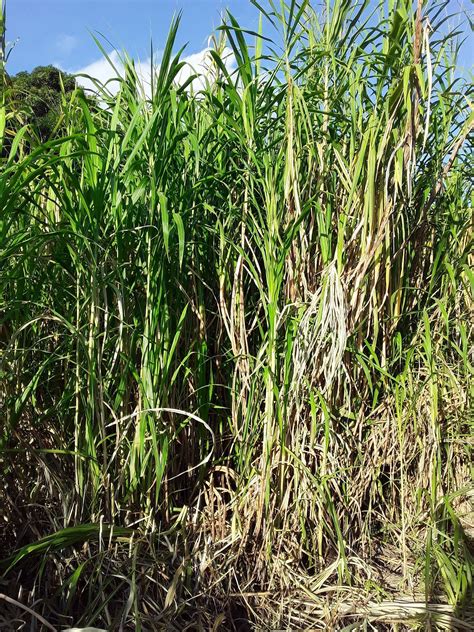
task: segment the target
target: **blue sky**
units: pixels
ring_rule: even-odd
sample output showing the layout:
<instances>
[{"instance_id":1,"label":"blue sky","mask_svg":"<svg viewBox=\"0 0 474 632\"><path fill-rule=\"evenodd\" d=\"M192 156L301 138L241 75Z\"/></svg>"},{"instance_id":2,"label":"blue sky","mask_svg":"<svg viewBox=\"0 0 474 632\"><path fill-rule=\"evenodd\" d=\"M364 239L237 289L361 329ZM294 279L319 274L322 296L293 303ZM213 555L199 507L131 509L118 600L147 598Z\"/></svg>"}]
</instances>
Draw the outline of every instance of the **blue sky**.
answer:
<instances>
[{"instance_id":1,"label":"blue sky","mask_svg":"<svg viewBox=\"0 0 474 632\"><path fill-rule=\"evenodd\" d=\"M209 36L220 21L220 15L227 7L245 26L256 27L257 12L249 0L7 0L7 41L12 42L19 38L9 59L8 70L12 75L21 70L29 70L38 65L55 64L67 70L79 70L101 57L90 31L103 33L118 50L126 49L131 56L142 59L149 57L151 36L156 50L162 49L173 14L182 9L182 20L178 38L179 45L189 42L185 54L197 53L206 47Z\"/></svg>"},{"instance_id":2,"label":"blue sky","mask_svg":"<svg viewBox=\"0 0 474 632\"><path fill-rule=\"evenodd\" d=\"M12 75L21 70L30 70L38 65L54 64L68 71L77 71L89 67L101 57L89 31L105 34L117 49L126 49L131 56L144 60L148 58L151 36L156 50L162 48L172 16L179 10L184 11L178 40L179 44L189 43L185 53L189 55L202 51L207 45L208 37L219 23L219 15L228 7L244 27L256 28L257 12L249 0L7 0L7 41L17 42L8 62L8 70ZM472 32L464 47L461 62L466 67L472 67L474 52ZM468 0L450 0L450 8L454 11L465 8L472 13L472 2Z\"/></svg>"}]
</instances>

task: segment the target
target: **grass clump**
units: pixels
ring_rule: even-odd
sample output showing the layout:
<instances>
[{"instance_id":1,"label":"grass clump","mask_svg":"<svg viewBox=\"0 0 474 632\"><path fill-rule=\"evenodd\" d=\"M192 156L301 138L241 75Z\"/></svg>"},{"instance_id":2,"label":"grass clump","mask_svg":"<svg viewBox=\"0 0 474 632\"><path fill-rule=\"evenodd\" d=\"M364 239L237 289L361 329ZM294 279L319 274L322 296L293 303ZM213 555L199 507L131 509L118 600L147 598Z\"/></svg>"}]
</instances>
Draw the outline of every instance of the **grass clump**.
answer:
<instances>
[{"instance_id":1,"label":"grass clump","mask_svg":"<svg viewBox=\"0 0 474 632\"><path fill-rule=\"evenodd\" d=\"M376 629L401 623L409 628L471 626L473 536L472 437L472 87L456 75L454 36L441 34L445 4L395 0L376 6L336 0L319 11L309 1L262 5L259 33L246 32L228 13L208 54L208 71L183 83L181 52L174 54L179 20L173 21L160 65L152 69L149 86L128 56L116 92L98 82L95 100L78 88L62 102L61 125L55 135L41 144L8 104L8 90L2 90L2 121L18 121L0 172L1 403L2 541L4 600L0 626L13 630L21 619L37 626L97 625L113 630L272 628L305 629Z\"/></svg>"}]
</instances>

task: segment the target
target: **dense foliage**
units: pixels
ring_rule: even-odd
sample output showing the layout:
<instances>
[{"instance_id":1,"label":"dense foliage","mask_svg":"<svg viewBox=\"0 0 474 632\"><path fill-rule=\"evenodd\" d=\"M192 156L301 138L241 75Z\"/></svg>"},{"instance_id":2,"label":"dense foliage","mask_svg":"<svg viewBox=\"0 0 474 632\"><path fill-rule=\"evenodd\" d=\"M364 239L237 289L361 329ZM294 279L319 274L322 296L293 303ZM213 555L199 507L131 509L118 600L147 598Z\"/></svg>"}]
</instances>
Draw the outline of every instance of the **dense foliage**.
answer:
<instances>
[{"instance_id":1,"label":"dense foliage","mask_svg":"<svg viewBox=\"0 0 474 632\"><path fill-rule=\"evenodd\" d=\"M112 629L230 629L245 618L258 628L341 629L352 621L404 621L408 625L472 625L472 392L472 163L472 89L456 77L450 37L442 37L443 5L431 3L413 11L409 0L389 0L372 15L367 3L335 0L319 15L308 2L266 3L259 34L244 31L229 14L209 55L209 71L197 82L179 85L180 56L173 54L178 23L174 22L151 86L144 86L130 59L116 96L100 85L95 103L76 88L60 103L64 133L31 148L28 125L19 129L0 170L1 437L3 571L7 597L0 624L13 631L15 620L108 627ZM233 52L235 68L222 60L228 46Z\"/></svg>"},{"instance_id":2,"label":"dense foliage","mask_svg":"<svg viewBox=\"0 0 474 632\"><path fill-rule=\"evenodd\" d=\"M15 112L15 118L23 123L28 125L31 133L36 142L46 141L51 138L61 125L61 107L64 99L68 99L77 86L74 76L59 70L53 66L39 66L30 72L24 71L7 78L1 90L5 89L5 99L11 112ZM8 131L14 130L15 126L13 122L8 127Z\"/></svg>"},{"instance_id":3,"label":"dense foliage","mask_svg":"<svg viewBox=\"0 0 474 632\"><path fill-rule=\"evenodd\" d=\"M76 82L74 77L52 66L40 66L29 72L21 72L11 78L12 97L24 106L27 116L27 120L38 132L40 139L48 140L57 126L61 109L62 95L68 96L76 87Z\"/></svg>"}]
</instances>

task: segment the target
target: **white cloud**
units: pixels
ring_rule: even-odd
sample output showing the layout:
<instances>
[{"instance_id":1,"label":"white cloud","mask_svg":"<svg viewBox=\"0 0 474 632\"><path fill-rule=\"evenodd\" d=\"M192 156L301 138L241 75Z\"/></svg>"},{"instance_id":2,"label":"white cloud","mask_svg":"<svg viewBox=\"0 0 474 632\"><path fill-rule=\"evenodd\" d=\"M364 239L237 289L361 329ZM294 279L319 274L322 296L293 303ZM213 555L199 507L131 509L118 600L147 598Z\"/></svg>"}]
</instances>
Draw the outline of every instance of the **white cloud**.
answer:
<instances>
[{"instance_id":1,"label":"white cloud","mask_svg":"<svg viewBox=\"0 0 474 632\"><path fill-rule=\"evenodd\" d=\"M78 43L78 39L75 36L67 34L62 34L57 38L56 43L56 47L59 52L64 55L69 55L76 47Z\"/></svg>"},{"instance_id":2,"label":"white cloud","mask_svg":"<svg viewBox=\"0 0 474 632\"><path fill-rule=\"evenodd\" d=\"M216 76L216 67L214 62L210 53L211 48L206 48L201 51L182 59L186 64L179 72L177 76L177 83L182 84L189 79L192 74L199 75L191 84L193 90L197 91L204 88L206 84L206 80L212 81ZM236 65L235 57L230 48L225 48L222 54L222 58L227 69L230 72L235 69Z\"/></svg>"},{"instance_id":3,"label":"white cloud","mask_svg":"<svg viewBox=\"0 0 474 632\"><path fill-rule=\"evenodd\" d=\"M124 77L124 66L117 51L113 50L109 55L109 59L103 57L82 68L75 72L75 74L82 75L88 75L88 77L77 76L77 82L85 89L91 91L97 91L96 85L91 79L96 79L99 83L104 84L110 81L108 88L112 93L118 92L118 82L110 80L117 78L117 74Z\"/></svg>"},{"instance_id":4,"label":"white cloud","mask_svg":"<svg viewBox=\"0 0 474 632\"><path fill-rule=\"evenodd\" d=\"M193 90L198 91L204 87L207 79L211 81L215 73L215 66L209 51L209 47L181 59L186 64L179 72L176 78L177 84L183 84L194 74L199 75L191 84ZM103 56L75 73L87 75L104 84L109 81L108 88L113 95L117 92L119 86L117 81L110 81L118 76L124 77L125 69L118 52L114 50L108 54L112 64ZM136 62L136 69L146 95L150 97L151 85L150 77L151 57L141 62ZM235 57L230 49L226 48L223 52L222 57L225 65L229 72L235 69ZM96 91L95 83L89 78L77 76L77 82L87 90ZM157 73L160 68L155 66Z\"/></svg>"}]
</instances>

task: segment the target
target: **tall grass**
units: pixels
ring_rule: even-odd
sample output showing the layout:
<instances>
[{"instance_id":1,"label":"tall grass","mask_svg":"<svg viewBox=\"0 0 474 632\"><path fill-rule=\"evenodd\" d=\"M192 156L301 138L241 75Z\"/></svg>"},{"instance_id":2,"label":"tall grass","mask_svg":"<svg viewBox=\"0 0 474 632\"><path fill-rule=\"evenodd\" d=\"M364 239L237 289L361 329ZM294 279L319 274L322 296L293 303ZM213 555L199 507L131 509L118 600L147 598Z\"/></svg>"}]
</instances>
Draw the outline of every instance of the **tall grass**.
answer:
<instances>
[{"instance_id":1,"label":"tall grass","mask_svg":"<svg viewBox=\"0 0 474 632\"><path fill-rule=\"evenodd\" d=\"M117 94L98 82L94 101L79 88L65 100L56 136L39 145L3 89L2 115L19 121L0 171L1 403L2 541L5 602L0 627L13 630L21 618L33 625L100 625L109 629L231 629L244 619L257 628L338 629L402 621L411 626L472 626L473 489L472 484L472 127L472 87L456 75L456 34L443 35L447 2L412 5L406 0L373 4L335 0L321 9L306 2L269 2L262 5L259 33L247 31L228 13L209 54L210 71L197 81L179 82L182 51L175 53L179 19L173 20L159 67L153 69L150 90L128 56Z\"/></svg>"}]
</instances>

